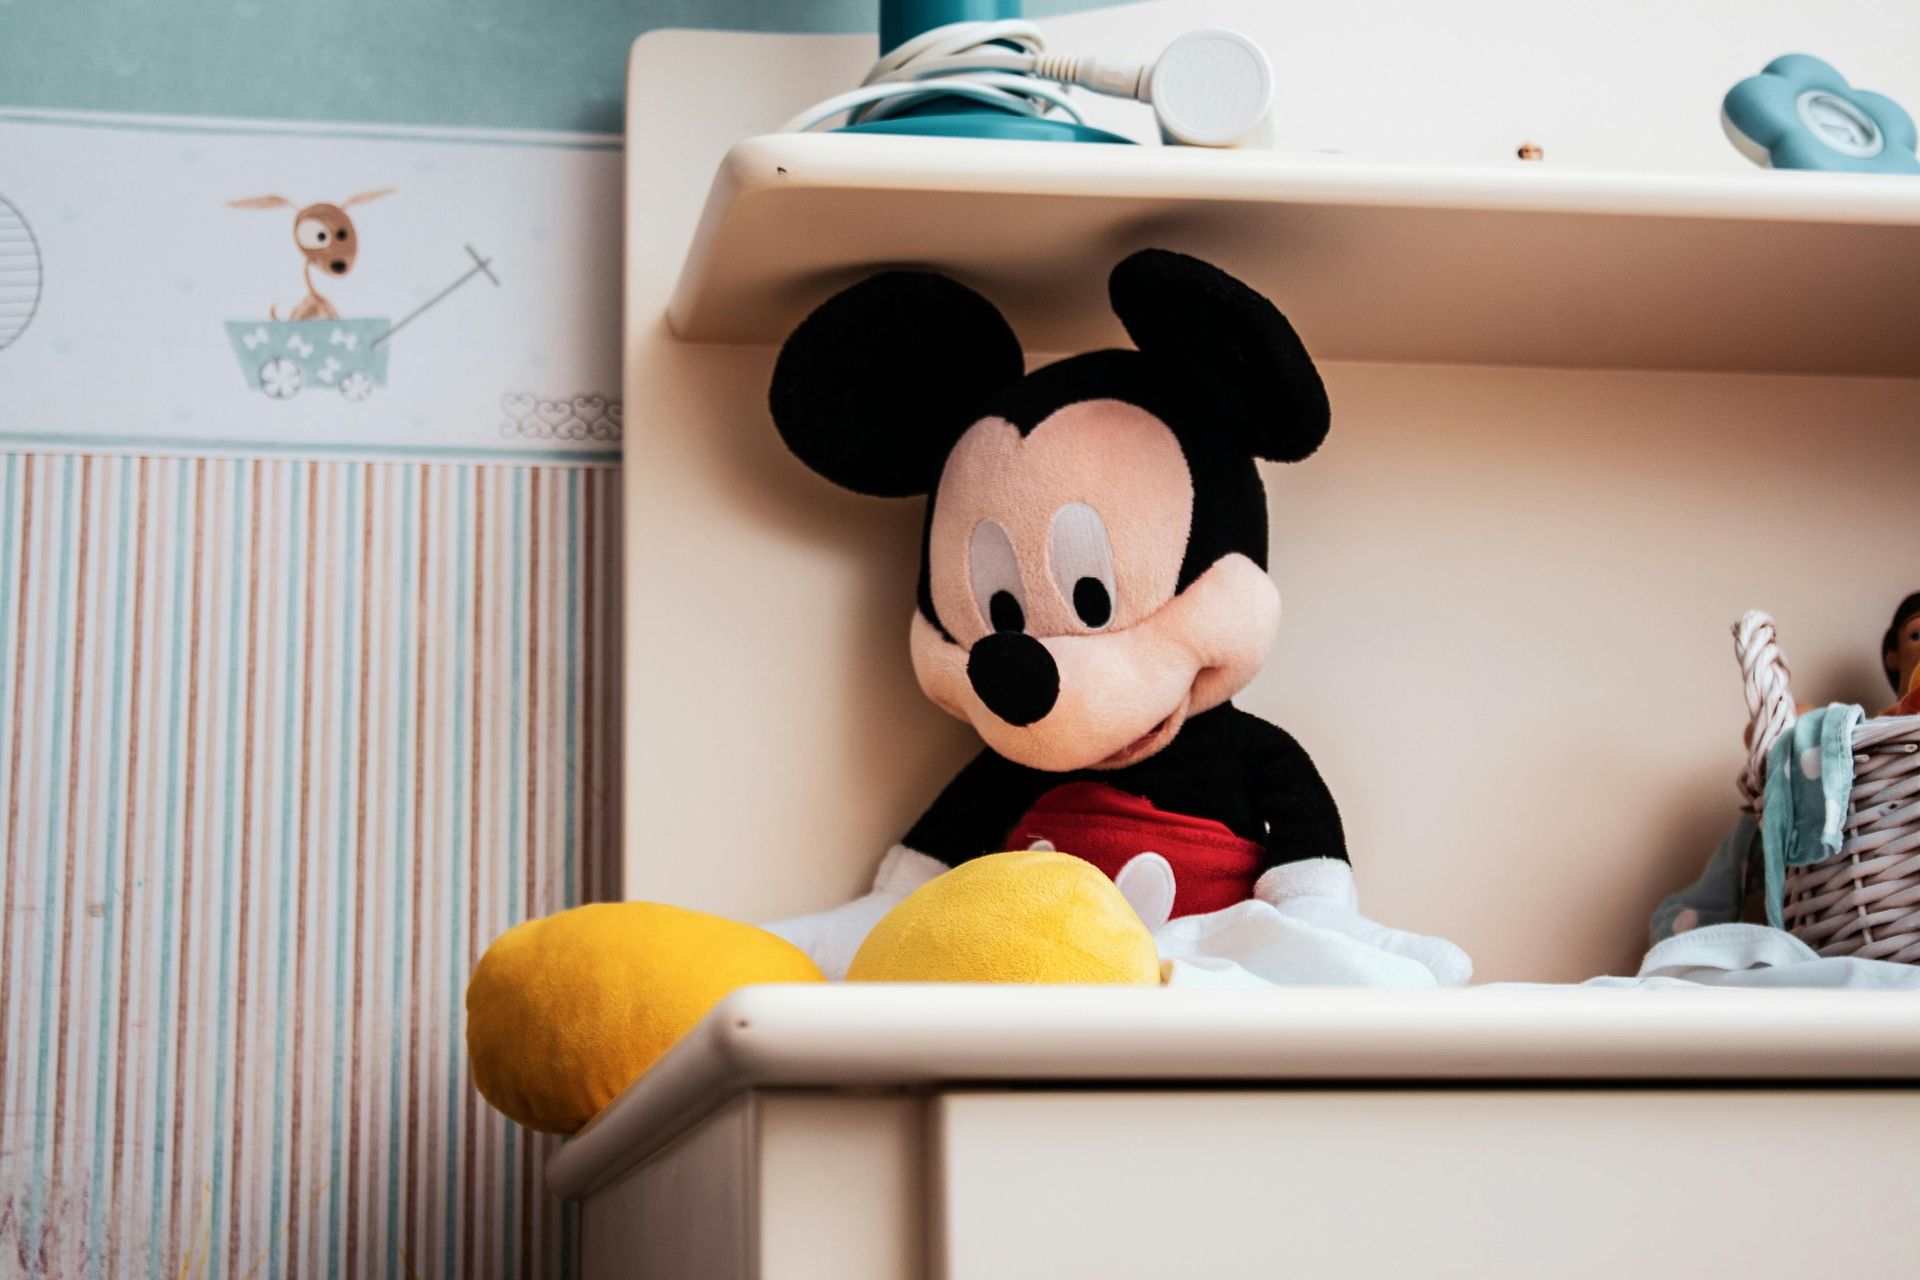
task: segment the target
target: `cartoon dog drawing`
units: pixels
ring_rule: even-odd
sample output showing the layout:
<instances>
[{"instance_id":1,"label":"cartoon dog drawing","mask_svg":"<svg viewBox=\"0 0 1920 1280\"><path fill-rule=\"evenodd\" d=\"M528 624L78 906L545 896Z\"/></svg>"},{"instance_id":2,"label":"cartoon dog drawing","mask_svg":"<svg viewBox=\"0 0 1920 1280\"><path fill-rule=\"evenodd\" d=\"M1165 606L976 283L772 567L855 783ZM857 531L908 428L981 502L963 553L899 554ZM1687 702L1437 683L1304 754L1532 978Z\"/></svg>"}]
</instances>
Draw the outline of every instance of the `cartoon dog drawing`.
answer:
<instances>
[{"instance_id":1,"label":"cartoon dog drawing","mask_svg":"<svg viewBox=\"0 0 1920 1280\"><path fill-rule=\"evenodd\" d=\"M346 209L392 194L395 188L381 188L353 195L337 205L320 201L297 209L293 222L294 240L304 259L303 272L306 294L291 310L287 320L338 319L340 314L331 302L317 290L311 275L315 267L334 276L344 276L351 271L358 251L358 233ZM266 195L228 201L228 207L246 209L296 208L293 202L282 195ZM270 307L270 319L279 320L277 305Z\"/></svg>"}]
</instances>

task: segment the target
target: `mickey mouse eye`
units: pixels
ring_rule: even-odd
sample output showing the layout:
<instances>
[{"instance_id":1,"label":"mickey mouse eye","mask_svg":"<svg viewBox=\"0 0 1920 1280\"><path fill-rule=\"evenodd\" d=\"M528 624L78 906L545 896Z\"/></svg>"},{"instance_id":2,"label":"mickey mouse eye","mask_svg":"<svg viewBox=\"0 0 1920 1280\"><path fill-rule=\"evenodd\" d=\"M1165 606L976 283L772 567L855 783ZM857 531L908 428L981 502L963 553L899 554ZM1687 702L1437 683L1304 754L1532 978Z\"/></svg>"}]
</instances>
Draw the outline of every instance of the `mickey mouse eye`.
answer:
<instances>
[{"instance_id":1,"label":"mickey mouse eye","mask_svg":"<svg viewBox=\"0 0 1920 1280\"><path fill-rule=\"evenodd\" d=\"M1026 616L1019 565L1009 536L997 521L986 519L976 526L970 542L970 569L974 597L982 619L991 631L1025 631Z\"/></svg>"},{"instance_id":2,"label":"mickey mouse eye","mask_svg":"<svg viewBox=\"0 0 1920 1280\"><path fill-rule=\"evenodd\" d=\"M302 247L311 248L323 247L328 241L329 234L324 224L317 219L308 218L300 221L296 227L296 240Z\"/></svg>"},{"instance_id":3,"label":"mickey mouse eye","mask_svg":"<svg viewBox=\"0 0 1920 1280\"><path fill-rule=\"evenodd\" d=\"M1050 566L1057 587L1084 626L1096 630L1106 627L1113 617L1115 596L1115 579L1110 539L1100 515L1085 503L1071 503L1059 509L1052 519L1049 537Z\"/></svg>"}]
</instances>

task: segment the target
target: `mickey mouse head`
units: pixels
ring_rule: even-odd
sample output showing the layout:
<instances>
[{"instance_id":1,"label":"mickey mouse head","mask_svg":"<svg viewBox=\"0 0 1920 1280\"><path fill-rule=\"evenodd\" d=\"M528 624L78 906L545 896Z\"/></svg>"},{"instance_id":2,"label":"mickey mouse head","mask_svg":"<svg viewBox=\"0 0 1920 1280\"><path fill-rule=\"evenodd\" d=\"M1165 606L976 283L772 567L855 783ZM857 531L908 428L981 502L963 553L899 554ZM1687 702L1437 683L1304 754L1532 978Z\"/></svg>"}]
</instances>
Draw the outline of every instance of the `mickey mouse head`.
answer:
<instances>
[{"instance_id":1,"label":"mickey mouse head","mask_svg":"<svg viewBox=\"0 0 1920 1280\"><path fill-rule=\"evenodd\" d=\"M1004 319L982 296L939 274L889 271L851 287L823 304L790 337L777 360L769 402L787 446L813 471L854 492L894 499L929 494L911 652L921 688L938 705L969 723L1000 756L1048 772L1121 768L1148 758L1174 739L1188 718L1231 699L1256 673L1275 638L1281 603L1266 569L1267 506L1255 459L1293 462L1311 455L1329 431L1329 406L1321 378L1290 324L1267 299L1215 267L1185 255L1150 249L1125 258L1109 276L1110 304L1139 349L1086 352L1025 374L1021 346Z\"/></svg>"}]
</instances>

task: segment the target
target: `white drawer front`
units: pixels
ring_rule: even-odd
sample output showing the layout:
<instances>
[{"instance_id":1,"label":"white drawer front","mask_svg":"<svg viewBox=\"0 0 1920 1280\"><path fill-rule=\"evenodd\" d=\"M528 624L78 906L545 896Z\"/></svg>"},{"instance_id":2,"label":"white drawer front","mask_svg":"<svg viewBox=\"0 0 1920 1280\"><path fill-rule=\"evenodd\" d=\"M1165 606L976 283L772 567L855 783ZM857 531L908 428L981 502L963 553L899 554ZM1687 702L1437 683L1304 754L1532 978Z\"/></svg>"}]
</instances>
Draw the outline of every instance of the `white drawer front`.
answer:
<instances>
[{"instance_id":1,"label":"white drawer front","mask_svg":"<svg viewBox=\"0 0 1920 1280\"><path fill-rule=\"evenodd\" d=\"M1886 1090L1592 1090L965 1092L945 1094L934 1103L932 1274L945 1280L1167 1280L1171 1277L1557 1277L1904 1277L1920 1275L1920 1091Z\"/></svg>"}]
</instances>

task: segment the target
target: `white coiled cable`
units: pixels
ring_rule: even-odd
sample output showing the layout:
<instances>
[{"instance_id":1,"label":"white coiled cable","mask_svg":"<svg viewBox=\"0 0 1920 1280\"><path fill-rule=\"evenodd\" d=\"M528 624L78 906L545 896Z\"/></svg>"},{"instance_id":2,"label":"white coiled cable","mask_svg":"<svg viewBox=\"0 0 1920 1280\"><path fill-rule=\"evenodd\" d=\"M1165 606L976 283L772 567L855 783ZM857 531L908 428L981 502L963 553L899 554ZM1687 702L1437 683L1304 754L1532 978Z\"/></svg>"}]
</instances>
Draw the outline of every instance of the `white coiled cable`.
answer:
<instances>
[{"instance_id":1,"label":"white coiled cable","mask_svg":"<svg viewBox=\"0 0 1920 1280\"><path fill-rule=\"evenodd\" d=\"M944 96L964 97L1022 115L1043 116L1055 111L1080 124L1084 119L1061 85L1079 85L1099 92L1143 99L1146 68L1140 64L1046 55L1044 36L1035 24L1019 20L952 23L924 32L886 53L875 62L860 87L818 102L782 125L782 132L812 131L830 127L843 118L848 125L884 119L923 101Z\"/></svg>"}]
</instances>

